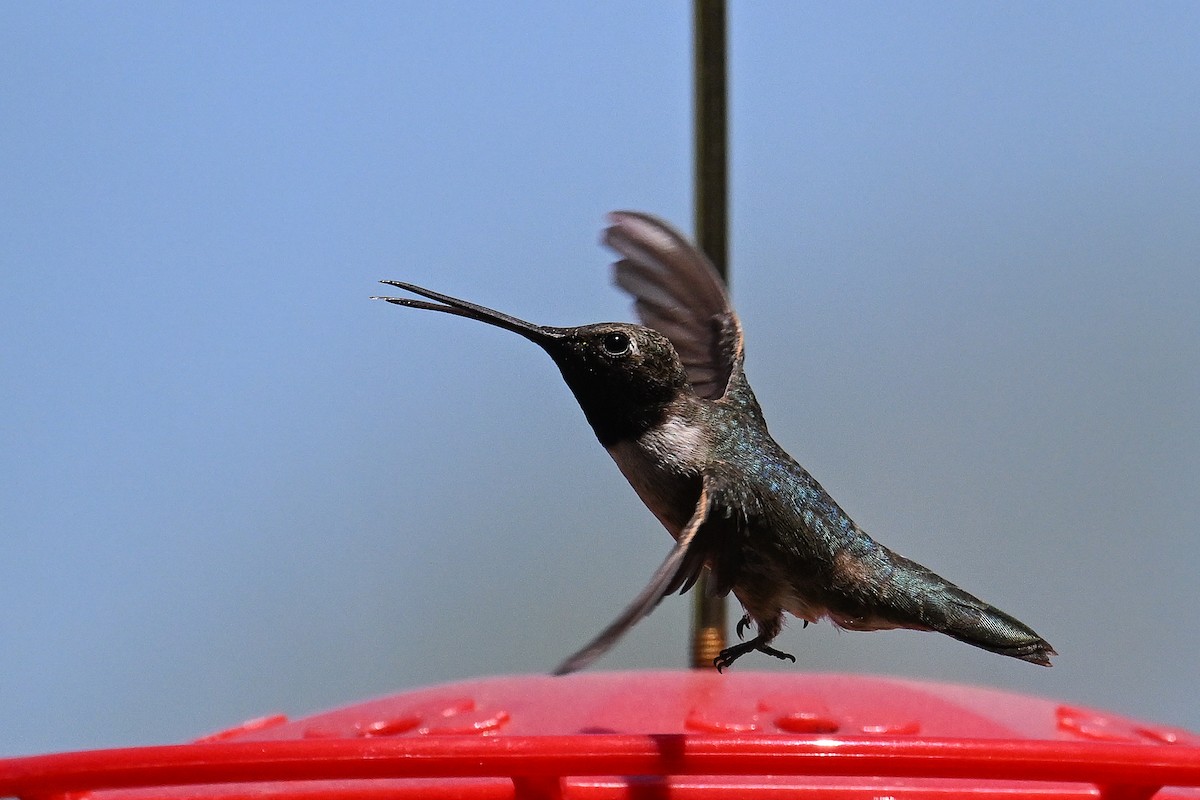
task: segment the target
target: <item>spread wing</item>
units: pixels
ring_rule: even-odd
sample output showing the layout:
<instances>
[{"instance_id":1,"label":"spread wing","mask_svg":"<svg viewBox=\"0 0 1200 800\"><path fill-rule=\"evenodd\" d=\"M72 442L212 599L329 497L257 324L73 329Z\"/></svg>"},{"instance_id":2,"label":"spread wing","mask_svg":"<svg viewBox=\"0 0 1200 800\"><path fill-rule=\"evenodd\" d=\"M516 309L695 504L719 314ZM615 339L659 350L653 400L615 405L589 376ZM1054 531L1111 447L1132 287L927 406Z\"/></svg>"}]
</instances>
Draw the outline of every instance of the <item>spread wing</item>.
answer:
<instances>
[{"instance_id":1,"label":"spread wing","mask_svg":"<svg viewBox=\"0 0 1200 800\"><path fill-rule=\"evenodd\" d=\"M618 211L609 215L610 226L604 233L604 242L623 257L614 264L615 284L634 297L636 313L643 324L662 333L670 340L680 357L692 386L698 396L715 400L724 395L735 370L740 370L743 357L743 340L741 327L721 279L707 257L677 231L661 220L642 212Z\"/></svg>"},{"instance_id":2,"label":"spread wing","mask_svg":"<svg viewBox=\"0 0 1200 800\"><path fill-rule=\"evenodd\" d=\"M702 486L695 510L667 557L656 571L647 585L616 619L590 642L567 659L554 670L554 675L563 675L583 669L610 649L633 626L651 613L665 595L681 589L685 591L693 585L706 562L697 541L697 534L708 517L710 499L706 480Z\"/></svg>"}]
</instances>

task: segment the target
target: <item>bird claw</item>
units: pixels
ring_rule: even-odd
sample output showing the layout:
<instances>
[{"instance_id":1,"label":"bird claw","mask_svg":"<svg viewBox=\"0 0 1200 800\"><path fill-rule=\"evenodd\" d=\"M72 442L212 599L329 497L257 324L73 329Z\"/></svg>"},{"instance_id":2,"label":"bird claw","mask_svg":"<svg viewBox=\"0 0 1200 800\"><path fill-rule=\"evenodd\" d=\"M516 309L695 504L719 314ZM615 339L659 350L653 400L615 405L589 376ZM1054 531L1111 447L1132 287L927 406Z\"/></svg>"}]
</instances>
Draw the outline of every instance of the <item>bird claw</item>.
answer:
<instances>
[{"instance_id":1,"label":"bird claw","mask_svg":"<svg viewBox=\"0 0 1200 800\"><path fill-rule=\"evenodd\" d=\"M735 629L739 640L743 640L745 629L753 622L749 614L744 614L737 624Z\"/></svg>"},{"instance_id":2,"label":"bird claw","mask_svg":"<svg viewBox=\"0 0 1200 800\"><path fill-rule=\"evenodd\" d=\"M746 651L730 652L737 650L740 646L728 648L720 653L712 662L718 673L723 673L724 669L730 667L740 656L745 654Z\"/></svg>"},{"instance_id":3,"label":"bird claw","mask_svg":"<svg viewBox=\"0 0 1200 800\"><path fill-rule=\"evenodd\" d=\"M757 648L759 651L781 660L788 660L795 664L796 660L794 655L763 645Z\"/></svg>"}]
</instances>

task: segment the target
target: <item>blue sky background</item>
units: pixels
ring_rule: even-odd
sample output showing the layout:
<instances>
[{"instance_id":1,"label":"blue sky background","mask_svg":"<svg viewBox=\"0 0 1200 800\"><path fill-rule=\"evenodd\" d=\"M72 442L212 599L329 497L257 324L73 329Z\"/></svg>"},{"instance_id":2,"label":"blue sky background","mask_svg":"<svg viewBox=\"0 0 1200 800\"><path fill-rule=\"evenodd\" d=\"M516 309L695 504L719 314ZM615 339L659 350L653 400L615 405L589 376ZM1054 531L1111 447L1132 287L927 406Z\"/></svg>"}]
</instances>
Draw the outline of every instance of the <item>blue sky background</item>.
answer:
<instances>
[{"instance_id":1,"label":"blue sky background","mask_svg":"<svg viewBox=\"0 0 1200 800\"><path fill-rule=\"evenodd\" d=\"M179 741L271 711L297 715L442 680L547 669L605 625L656 568L670 541L609 462L547 357L524 340L480 324L368 302L382 277L409 280L551 325L632 318L597 242L603 214L613 208L649 209L690 229L690 10L686 2L276 4L6 4L0 7L0 568L0 754ZM776 436L874 536L1032 624L1063 654L1049 671L918 632L856 634L792 625L778 642L800 665L749 657L736 668L870 672L993 685L1200 729L1196 684L1200 491L1200 7L1189 3L824 4L738 3L731 13L733 291L748 334L748 371ZM672 599L631 634L598 669L682 666L689 601Z\"/></svg>"}]
</instances>

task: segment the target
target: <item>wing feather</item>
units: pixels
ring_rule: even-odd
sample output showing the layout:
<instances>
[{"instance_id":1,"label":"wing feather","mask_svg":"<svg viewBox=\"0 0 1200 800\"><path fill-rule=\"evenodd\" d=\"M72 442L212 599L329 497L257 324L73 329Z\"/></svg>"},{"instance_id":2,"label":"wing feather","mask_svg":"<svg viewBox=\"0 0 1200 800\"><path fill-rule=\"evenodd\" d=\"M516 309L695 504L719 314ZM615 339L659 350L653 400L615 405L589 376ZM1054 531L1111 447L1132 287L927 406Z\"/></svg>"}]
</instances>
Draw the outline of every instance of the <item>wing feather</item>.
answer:
<instances>
[{"instance_id":1,"label":"wing feather","mask_svg":"<svg viewBox=\"0 0 1200 800\"><path fill-rule=\"evenodd\" d=\"M664 221L640 212L620 211L609 215L610 227L605 230L604 242L622 256L613 266L615 284L635 298L635 311L643 324L660 332L669 339L679 355L696 395L715 400L725 394L734 371L740 370L743 354L741 327L721 279L707 257Z\"/></svg>"},{"instance_id":2,"label":"wing feather","mask_svg":"<svg viewBox=\"0 0 1200 800\"><path fill-rule=\"evenodd\" d=\"M673 548L645 587L614 621L585 646L568 658L554 670L554 675L563 675L583 669L606 652L633 626L651 613L665 595L673 592L685 583L690 587L703 567L705 559L695 546L696 535L708 517L709 497L706 485L702 486L694 513L680 534Z\"/></svg>"}]
</instances>

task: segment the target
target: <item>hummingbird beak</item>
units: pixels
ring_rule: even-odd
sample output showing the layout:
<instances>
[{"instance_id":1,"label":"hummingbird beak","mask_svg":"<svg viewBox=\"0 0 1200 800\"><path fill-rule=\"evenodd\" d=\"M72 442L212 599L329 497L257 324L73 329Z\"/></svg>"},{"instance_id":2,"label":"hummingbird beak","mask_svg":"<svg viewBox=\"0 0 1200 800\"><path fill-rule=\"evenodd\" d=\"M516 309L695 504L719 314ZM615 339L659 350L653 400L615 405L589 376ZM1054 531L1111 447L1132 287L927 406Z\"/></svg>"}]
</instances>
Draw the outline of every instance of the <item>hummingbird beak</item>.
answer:
<instances>
[{"instance_id":1,"label":"hummingbird beak","mask_svg":"<svg viewBox=\"0 0 1200 800\"><path fill-rule=\"evenodd\" d=\"M480 321L518 334L542 346L563 336L562 329L548 326L538 326L515 317L466 301L436 292L412 284L384 279L381 283L413 293L437 302L405 298L382 296L375 296L371 298L402 306L448 313Z\"/></svg>"}]
</instances>

